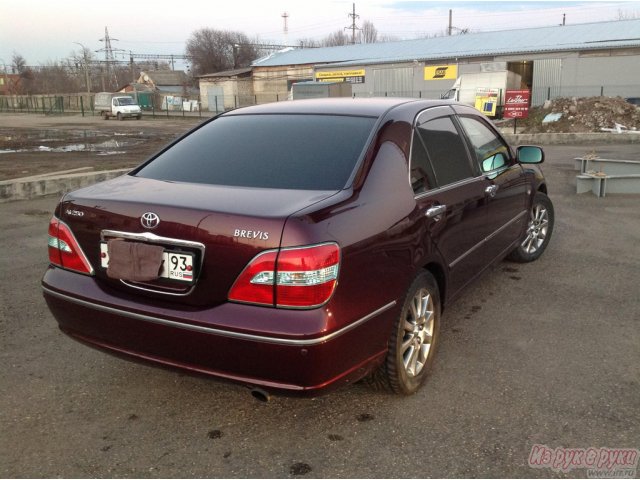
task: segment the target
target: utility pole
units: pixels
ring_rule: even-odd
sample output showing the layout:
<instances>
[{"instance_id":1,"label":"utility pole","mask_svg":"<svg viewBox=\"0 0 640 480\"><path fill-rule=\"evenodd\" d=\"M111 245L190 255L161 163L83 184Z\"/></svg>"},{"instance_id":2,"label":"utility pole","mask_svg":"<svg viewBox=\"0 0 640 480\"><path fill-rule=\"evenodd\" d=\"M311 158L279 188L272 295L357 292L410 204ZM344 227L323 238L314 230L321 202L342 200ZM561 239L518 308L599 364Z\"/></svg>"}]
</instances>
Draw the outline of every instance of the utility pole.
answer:
<instances>
[{"instance_id":1,"label":"utility pole","mask_svg":"<svg viewBox=\"0 0 640 480\"><path fill-rule=\"evenodd\" d=\"M356 30L360 30L359 29L356 25L356 19L360 17L357 14L356 16L355 3L352 4L353 8L352 13L348 14L348 17L351 17L352 21L352 23L350 27L345 27L345 29L351 29L352 31L352 37L351 44L355 44L356 42Z\"/></svg>"},{"instance_id":2,"label":"utility pole","mask_svg":"<svg viewBox=\"0 0 640 480\"><path fill-rule=\"evenodd\" d=\"M283 30L284 42L283 40L284 45L288 45L288 22L289 14L285 11L281 16L283 19Z\"/></svg>"},{"instance_id":3,"label":"utility pole","mask_svg":"<svg viewBox=\"0 0 640 480\"><path fill-rule=\"evenodd\" d=\"M130 68L132 79L132 83L136 83L136 79L134 67L134 62L133 55L132 51L129 51L130 59Z\"/></svg>"},{"instance_id":4,"label":"utility pole","mask_svg":"<svg viewBox=\"0 0 640 480\"><path fill-rule=\"evenodd\" d=\"M449 9L449 15L448 32L448 36L451 36L452 34L452 26L453 28L452 21L452 11L453 10Z\"/></svg>"}]
</instances>

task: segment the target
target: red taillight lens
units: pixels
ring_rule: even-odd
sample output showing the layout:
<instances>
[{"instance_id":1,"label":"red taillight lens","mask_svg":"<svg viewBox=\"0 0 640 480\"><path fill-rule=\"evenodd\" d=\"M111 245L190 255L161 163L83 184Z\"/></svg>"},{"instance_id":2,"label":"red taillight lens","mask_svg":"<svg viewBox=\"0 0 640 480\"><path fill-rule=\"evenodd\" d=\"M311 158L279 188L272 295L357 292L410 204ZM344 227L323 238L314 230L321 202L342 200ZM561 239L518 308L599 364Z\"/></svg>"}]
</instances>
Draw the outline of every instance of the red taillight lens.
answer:
<instances>
[{"instance_id":1,"label":"red taillight lens","mask_svg":"<svg viewBox=\"0 0 640 480\"><path fill-rule=\"evenodd\" d=\"M277 250L270 250L262 253L255 257L243 271L235 282L230 291L228 296L229 300L241 302L268 305L274 305L273 273L275 269L277 254Z\"/></svg>"},{"instance_id":2,"label":"red taillight lens","mask_svg":"<svg viewBox=\"0 0 640 480\"><path fill-rule=\"evenodd\" d=\"M70 229L66 224L55 217L53 217L50 222L48 232L48 243L49 259L51 263L66 269L73 270L78 272L92 275L94 271Z\"/></svg>"},{"instance_id":3,"label":"red taillight lens","mask_svg":"<svg viewBox=\"0 0 640 480\"><path fill-rule=\"evenodd\" d=\"M288 248L264 252L253 259L237 279L229 293L229 300L289 308L311 308L319 306L327 302L332 294L336 284L340 259L340 251L337 244L332 243L315 246Z\"/></svg>"},{"instance_id":4,"label":"red taillight lens","mask_svg":"<svg viewBox=\"0 0 640 480\"><path fill-rule=\"evenodd\" d=\"M51 264L56 265L62 267L62 261L60 251L60 246L58 238L58 230L59 222L56 217L52 217L49 224L48 231L48 249L49 259Z\"/></svg>"},{"instance_id":5,"label":"red taillight lens","mask_svg":"<svg viewBox=\"0 0 640 480\"><path fill-rule=\"evenodd\" d=\"M337 280L338 268L340 259L339 248L336 244L327 244L318 246L290 249L283 249L280 253L277 264L276 305L286 307L312 307L321 305L327 301L333 292Z\"/></svg>"}]
</instances>

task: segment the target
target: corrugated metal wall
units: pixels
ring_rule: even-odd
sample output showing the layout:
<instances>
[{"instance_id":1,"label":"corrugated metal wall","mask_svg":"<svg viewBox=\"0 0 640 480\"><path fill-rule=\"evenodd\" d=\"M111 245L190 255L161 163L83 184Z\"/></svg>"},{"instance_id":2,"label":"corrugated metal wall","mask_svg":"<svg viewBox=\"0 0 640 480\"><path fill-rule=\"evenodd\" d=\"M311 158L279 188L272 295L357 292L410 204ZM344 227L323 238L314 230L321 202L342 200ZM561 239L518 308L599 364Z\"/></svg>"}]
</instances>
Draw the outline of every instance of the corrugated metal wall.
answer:
<instances>
[{"instance_id":1,"label":"corrugated metal wall","mask_svg":"<svg viewBox=\"0 0 640 480\"><path fill-rule=\"evenodd\" d=\"M561 79L562 59L543 59L539 60L535 60L533 64L532 107L542 105L547 98L553 98L560 95L561 87Z\"/></svg>"},{"instance_id":2,"label":"corrugated metal wall","mask_svg":"<svg viewBox=\"0 0 640 480\"><path fill-rule=\"evenodd\" d=\"M413 67L402 67L398 68L373 69L373 87L374 95L385 96L408 96L413 90Z\"/></svg>"}]
</instances>

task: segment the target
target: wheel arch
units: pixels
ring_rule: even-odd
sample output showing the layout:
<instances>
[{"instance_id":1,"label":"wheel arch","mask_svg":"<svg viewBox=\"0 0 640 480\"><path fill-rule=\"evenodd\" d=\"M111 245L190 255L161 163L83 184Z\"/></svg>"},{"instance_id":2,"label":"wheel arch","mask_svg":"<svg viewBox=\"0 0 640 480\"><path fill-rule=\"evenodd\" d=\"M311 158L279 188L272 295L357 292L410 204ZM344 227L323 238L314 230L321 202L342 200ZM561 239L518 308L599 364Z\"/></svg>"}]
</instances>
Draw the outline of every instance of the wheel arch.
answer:
<instances>
[{"instance_id":1,"label":"wheel arch","mask_svg":"<svg viewBox=\"0 0 640 480\"><path fill-rule=\"evenodd\" d=\"M439 294L440 300L441 310L444 310L444 308L447 290L447 280L445 272L443 266L433 260L424 266L423 269L429 272L435 279L437 283Z\"/></svg>"},{"instance_id":2,"label":"wheel arch","mask_svg":"<svg viewBox=\"0 0 640 480\"><path fill-rule=\"evenodd\" d=\"M545 194L546 196L548 193L547 187L545 183L541 183L538 187L537 191Z\"/></svg>"}]
</instances>

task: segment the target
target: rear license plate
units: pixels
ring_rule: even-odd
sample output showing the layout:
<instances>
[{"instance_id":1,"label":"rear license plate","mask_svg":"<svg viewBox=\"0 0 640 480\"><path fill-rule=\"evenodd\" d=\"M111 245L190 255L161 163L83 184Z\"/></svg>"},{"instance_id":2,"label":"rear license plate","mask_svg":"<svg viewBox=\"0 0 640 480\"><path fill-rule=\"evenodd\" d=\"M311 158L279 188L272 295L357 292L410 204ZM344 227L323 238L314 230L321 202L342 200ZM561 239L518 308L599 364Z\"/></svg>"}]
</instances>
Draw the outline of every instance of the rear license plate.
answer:
<instances>
[{"instance_id":1,"label":"rear license plate","mask_svg":"<svg viewBox=\"0 0 640 480\"><path fill-rule=\"evenodd\" d=\"M158 277L177 281L190 283L193 282L194 276L193 262L194 258L194 254L165 250L163 254L162 266ZM100 247L101 251L101 267L108 268L109 258L107 243L101 243Z\"/></svg>"}]
</instances>

